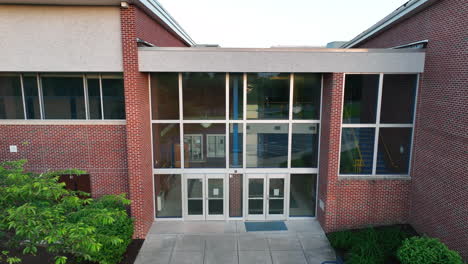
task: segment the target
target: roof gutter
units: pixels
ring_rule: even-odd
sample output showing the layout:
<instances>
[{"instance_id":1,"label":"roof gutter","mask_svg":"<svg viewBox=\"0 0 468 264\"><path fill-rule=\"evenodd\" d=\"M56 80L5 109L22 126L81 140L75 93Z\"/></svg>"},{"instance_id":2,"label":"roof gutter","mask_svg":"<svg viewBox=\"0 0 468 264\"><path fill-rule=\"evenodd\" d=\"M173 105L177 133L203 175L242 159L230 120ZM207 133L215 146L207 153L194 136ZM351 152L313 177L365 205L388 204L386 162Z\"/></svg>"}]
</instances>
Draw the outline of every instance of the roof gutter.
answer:
<instances>
[{"instance_id":1,"label":"roof gutter","mask_svg":"<svg viewBox=\"0 0 468 264\"><path fill-rule=\"evenodd\" d=\"M406 3L372 26L348 42L341 46L343 48L352 48L356 45L378 33L382 31L388 27L392 24L409 15L415 12L420 10L428 4L435 2L435 0L411 0Z\"/></svg>"}]
</instances>

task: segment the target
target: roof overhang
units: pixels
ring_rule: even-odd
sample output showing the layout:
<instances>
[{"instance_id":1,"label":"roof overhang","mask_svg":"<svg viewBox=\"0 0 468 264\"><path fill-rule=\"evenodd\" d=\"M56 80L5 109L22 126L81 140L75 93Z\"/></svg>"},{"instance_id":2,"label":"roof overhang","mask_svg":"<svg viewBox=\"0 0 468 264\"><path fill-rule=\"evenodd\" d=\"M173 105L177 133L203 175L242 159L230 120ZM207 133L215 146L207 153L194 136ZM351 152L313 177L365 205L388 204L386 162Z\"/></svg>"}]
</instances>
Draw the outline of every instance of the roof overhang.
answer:
<instances>
[{"instance_id":1,"label":"roof overhang","mask_svg":"<svg viewBox=\"0 0 468 264\"><path fill-rule=\"evenodd\" d=\"M423 72L425 55L424 50L360 49L286 49L282 48L256 49L216 48L165 48L143 47L139 49L139 69L143 72L346 72L350 73L357 72L417 73Z\"/></svg>"},{"instance_id":2,"label":"roof overhang","mask_svg":"<svg viewBox=\"0 0 468 264\"><path fill-rule=\"evenodd\" d=\"M438 1L436 0L410 0L375 24L366 30L361 33L351 40L340 47L343 48L352 48L362 42L387 29L396 23L420 11L428 6Z\"/></svg>"}]
</instances>

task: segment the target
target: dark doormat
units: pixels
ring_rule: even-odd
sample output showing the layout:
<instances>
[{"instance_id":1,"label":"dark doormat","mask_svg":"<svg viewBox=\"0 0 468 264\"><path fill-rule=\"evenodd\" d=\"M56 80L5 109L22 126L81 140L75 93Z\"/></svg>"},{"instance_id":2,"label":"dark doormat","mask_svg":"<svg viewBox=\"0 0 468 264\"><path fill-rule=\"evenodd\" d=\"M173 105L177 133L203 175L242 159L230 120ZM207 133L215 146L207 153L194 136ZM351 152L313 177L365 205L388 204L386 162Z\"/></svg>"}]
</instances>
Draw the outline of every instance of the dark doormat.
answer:
<instances>
[{"instance_id":1,"label":"dark doormat","mask_svg":"<svg viewBox=\"0 0 468 264\"><path fill-rule=\"evenodd\" d=\"M248 232L259 231L286 231L288 230L284 222L285 221L273 221L271 222L245 222L246 231Z\"/></svg>"}]
</instances>

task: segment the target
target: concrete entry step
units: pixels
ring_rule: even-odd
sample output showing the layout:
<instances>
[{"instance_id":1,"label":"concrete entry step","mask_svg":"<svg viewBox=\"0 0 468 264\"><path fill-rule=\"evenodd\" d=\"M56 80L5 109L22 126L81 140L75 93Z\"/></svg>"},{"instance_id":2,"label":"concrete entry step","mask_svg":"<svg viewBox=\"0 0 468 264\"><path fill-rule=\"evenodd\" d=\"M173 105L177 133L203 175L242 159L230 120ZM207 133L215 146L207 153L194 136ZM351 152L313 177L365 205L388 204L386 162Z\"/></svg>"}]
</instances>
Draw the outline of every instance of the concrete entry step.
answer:
<instances>
[{"instance_id":1,"label":"concrete entry step","mask_svg":"<svg viewBox=\"0 0 468 264\"><path fill-rule=\"evenodd\" d=\"M288 231L250 232L246 232L244 221L159 221L154 223L143 245L135 263L140 264L151 264L155 263L172 264L178 263L197 264L226 264L230 263L237 264L259 264L263 263L274 264L319 264L325 260L335 260L335 254L318 222L313 219L310 220L295 220L285 221Z\"/></svg>"}]
</instances>

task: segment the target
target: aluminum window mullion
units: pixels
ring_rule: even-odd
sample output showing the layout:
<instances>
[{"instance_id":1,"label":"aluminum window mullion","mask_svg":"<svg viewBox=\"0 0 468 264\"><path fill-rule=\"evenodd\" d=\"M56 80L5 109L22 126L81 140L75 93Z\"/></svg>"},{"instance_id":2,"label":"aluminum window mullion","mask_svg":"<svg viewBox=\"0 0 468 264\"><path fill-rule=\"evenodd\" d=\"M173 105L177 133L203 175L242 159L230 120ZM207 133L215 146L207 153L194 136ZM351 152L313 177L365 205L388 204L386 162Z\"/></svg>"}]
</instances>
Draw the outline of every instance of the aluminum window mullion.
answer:
<instances>
[{"instance_id":1,"label":"aluminum window mullion","mask_svg":"<svg viewBox=\"0 0 468 264\"><path fill-rule=\"evenodd\" d=\"M99 88L100 98L101 114L101 119L104 120L104 109L103 98L102 81L102 74L99 74Z\"/></svg>"},{"instance_id":2,"label":"aluminum window mullion","mask_svg":"<svg viewBox=\"0 0 468 264\"><path fill-rule=\"evenodd\" d=\"M289 103L289 107L288 112L289 116L288 121L288 140L287 145L288 143L287 163L287 168L291 168L292 150L292 121L293 115L292 110L294 91L294 73L290 73L290 78Z\"/></svg>"},{"instance_id":3,"label":"aluminum window mullion","mask_svg":"<svg viewBox=\"0 0 468 264\"><path fill-rule=\"evenodd\" d=\"M45 110L43 98L42 82L40 77L39 73L36 74L37 84L39 100L40 119L43 120L45 119Z\"/></svg>"},{"instance_id":4,"label":"aluminum window mullion","mask_svg":"<svg viewBox=\"0 0 468 264\"><path fill-rule=\"evenodd\" d=\"M380 123L381 109L382 91L383 87L383 73L380 73L379 78L378 96L377 100L376 119L376 124L375 133L374 144L372 170L372 175L376 175L377 156L378 146L379 133L380 127L379 128Z\"/></svg>"},{"instance_id":5,"label":"aluminum window mullion","mask_svg":"<svg viewBox=\"0 0 468 264\"><path fill-rule=\"evenodd\" d=\"M180 136L180 149L181 163L180 167L182 170L185 166L184 149L184 125L182 121L183 119L183 103L182 84L182 73L178 73L178 79L179 99L179 112Z\"/></svg>"},{"instance_id":6,"label":"aluminum window mullion","mask_svg":"<svg viewBox=\"0 0 468 264\"><path fill-rule=\"evenodd\" d=\"M83 83L84 94L85 112L85 119L88 120L90 119L89 103L88 90L87 79L85 74L82 75Z\"/></svg>"},{"instance_id":7,"label":"aluminum window mullion","mask_svg":"<svg viewBox=\"0 0 468 264\"><path fill-rule=\"evenodd\" d=\"M23 110L24 116L24 120L27 120L27 118L26 103L25 98L24 85L23 78L23 74L20 74L20 83L22 96Z\"/></svg>"},{"instance_id":8,"label":"aluminum window mullion","mask_svg":"<svg viewBox=\"0 0 468 264\"><path fill-rule=\"evenodd\" d=\"M246 163L247 163L246 159L247 155L247 147L246 149L247 141L247 91L247 73L243 73L243 124L242 122L243 131L242 138L243 136L242 149L242 157L243 155L242 162L242 168L245 170L247 166Z\"/></svg>"}]
</instances>

